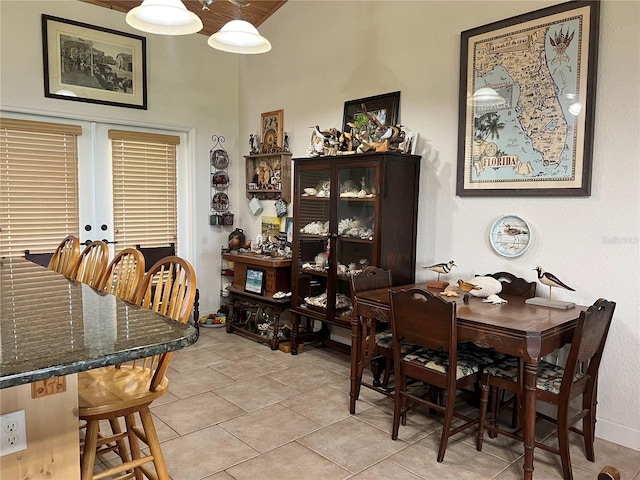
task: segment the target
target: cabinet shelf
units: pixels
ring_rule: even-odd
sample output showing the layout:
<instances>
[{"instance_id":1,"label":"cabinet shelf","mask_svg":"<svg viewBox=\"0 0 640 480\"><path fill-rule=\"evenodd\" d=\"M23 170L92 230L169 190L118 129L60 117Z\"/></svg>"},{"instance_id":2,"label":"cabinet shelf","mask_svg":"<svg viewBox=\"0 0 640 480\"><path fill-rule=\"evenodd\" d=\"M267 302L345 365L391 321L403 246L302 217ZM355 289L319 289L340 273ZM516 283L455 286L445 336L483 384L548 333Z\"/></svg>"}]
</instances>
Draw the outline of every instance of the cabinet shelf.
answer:
<instances>
[{"instance_id":1,"label":"cabinet shelf","mask_svg":"<svg viewBox=\"0 0 640 480\"><path fill-rule=\"evenodd\" d=\"M277 153L269 153L250 155L244 156L245 160L246 186L246 196L250 199L255 197L261 200L275 200L279 198L284 199L288 204L291 200L291 152L281 152Z\"/></svg>"},{"instance_id":2,"label":"cabinet shelf","mask_svg":"<svg viewBox=\"0 0 640 480\"><path fill-rule=\"evenodd\" d=\"M321 277L327 277L327 272L325 271L321 271L310 269L302 269L301 272L305 274L318 276Z\"/></svg>"},{"instance_id":3,"label":"cabinet shelf","mask_svg":"<svg viewBox=\"0 0 640 480\"><path fill-rule=\"evenodd\" d=\"M338 237L341 241L346 242L358 243L367 244L373 244L373 239L363 239L355 237L340 236Z\"/></svg>"}]
</instances>

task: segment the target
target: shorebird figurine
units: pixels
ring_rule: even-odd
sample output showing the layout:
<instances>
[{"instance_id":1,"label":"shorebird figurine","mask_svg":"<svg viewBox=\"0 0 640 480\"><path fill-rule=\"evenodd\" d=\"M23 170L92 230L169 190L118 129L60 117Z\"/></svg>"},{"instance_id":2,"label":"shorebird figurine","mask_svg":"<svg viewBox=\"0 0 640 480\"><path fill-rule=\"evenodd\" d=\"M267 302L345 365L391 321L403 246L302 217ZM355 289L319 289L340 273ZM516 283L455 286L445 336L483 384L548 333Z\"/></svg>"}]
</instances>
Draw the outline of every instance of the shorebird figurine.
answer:
<instances>
[{"instance_id":1,"label":"shorebird figurine","mask_svg":"<svg viewBox=\"0 0 640 480\"><path fill-rule=\"evenodd\" d=\"M446 263L441 263L435 264L430 266L422 267L423 269L427 269L438 273L438 281L440 281L440 274L448 274L455 265L454 261L450 261Z\"/></svg>"},{"instance_id":2,"label":"shorebird figurine","mask_svg":"<svg viewBox=\"0 0 640 480\"><path fill-rule=\"evenodd\" d=\"M551 301L551 291L552 287L558 287L572 291L576 291L564 283L560 280L554 275L548 272L546 272L539 266L534 269L535 271L536 269L538 278L540 282L548 286L549 286L549 298Z\"/></svg>"}]
</instances>

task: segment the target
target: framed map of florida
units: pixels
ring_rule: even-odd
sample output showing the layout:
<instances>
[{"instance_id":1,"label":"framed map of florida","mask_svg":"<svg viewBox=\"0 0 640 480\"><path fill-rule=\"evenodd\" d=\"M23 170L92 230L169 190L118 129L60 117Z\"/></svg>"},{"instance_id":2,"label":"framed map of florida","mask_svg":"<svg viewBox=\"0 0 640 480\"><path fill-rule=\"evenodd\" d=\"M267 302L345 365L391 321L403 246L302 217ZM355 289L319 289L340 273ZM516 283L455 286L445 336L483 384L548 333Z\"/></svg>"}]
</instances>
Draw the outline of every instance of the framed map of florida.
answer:
<instances>
[{"instance_id":1,"label":"framed map of florida","mask_svg":"<svg viewBox=\"0 0 640 480\"><path fill-rule=\"evenodd\" d=\"M463 196L499 195L524 196L590 195L599 12L599 1L571 1L462 32L461 45L457 194Z\"/></svg>"}]
</instances>

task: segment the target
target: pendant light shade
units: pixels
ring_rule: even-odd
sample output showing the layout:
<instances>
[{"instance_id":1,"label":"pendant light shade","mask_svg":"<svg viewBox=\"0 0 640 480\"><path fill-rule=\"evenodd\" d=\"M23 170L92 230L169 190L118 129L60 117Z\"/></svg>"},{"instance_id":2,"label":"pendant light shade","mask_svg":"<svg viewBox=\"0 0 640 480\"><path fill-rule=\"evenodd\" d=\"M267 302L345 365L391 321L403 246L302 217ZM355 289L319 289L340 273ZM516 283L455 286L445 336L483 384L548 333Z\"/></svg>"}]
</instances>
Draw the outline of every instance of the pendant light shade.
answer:
<instances>
[{"instance_id":1,"label":"pendant light shade","mask_svg":"<svg viewBox=\"0 0 640 480\"><path fill-rule=\"evenodd\" d=\"M243 20L232 20L225 25L216 33L210 36L208 43L212 48L227 52L245 54L257 54L267 52L271 50L271 44L267 39L261 36L256 28L248 22Z\"/></svg>"},{"instance_id":2,"label":"pendant light shade","mask_svg":"<svg viewBox=\"0 0 640 480\"><path fill-rule=\"evenodd\" d=\"M482 87L477 90L473 95L468 98L468 103L475 106L480 107L498 107L503 106L507 101L502 97L493 89L489 87Z\"/></svg>"},{"instance_id":3,"label":"pendant light shade","mask_svg":"<svg viewBox=\"0 0 640 480\"><path fill-rule=\"evenodd\" d=\"M134 8L127 13L126 17L126 21L130 26L143 32L167 35L183 35L195 33L199 31L203 28L202 22L196 14L188 10L181 0L144 0L140 6Z\"/></svg>"}]
</instances>

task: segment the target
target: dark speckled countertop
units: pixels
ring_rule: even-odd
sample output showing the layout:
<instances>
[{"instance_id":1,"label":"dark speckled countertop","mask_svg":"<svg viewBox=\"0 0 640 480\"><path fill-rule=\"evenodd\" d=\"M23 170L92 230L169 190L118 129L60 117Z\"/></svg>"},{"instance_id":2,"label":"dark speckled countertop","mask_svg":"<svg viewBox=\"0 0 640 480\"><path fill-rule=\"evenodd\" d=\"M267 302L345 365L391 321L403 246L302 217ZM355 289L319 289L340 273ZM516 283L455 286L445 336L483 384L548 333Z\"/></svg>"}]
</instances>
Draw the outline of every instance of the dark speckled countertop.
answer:
<instances>
[{"instance_id":1,"label":"dark speckled countertop","mask_svg":"<svg viewBox=\"0 0 640 480\"><path fill-rule=\"evenodd\" d=\"M21 258L0 259L0 389L123 362L183 348L194 343L199 338L196 328L126 302L111 295L99 294L88 286L70 281L63 276Z\"/></svg>"}]
</instances>

